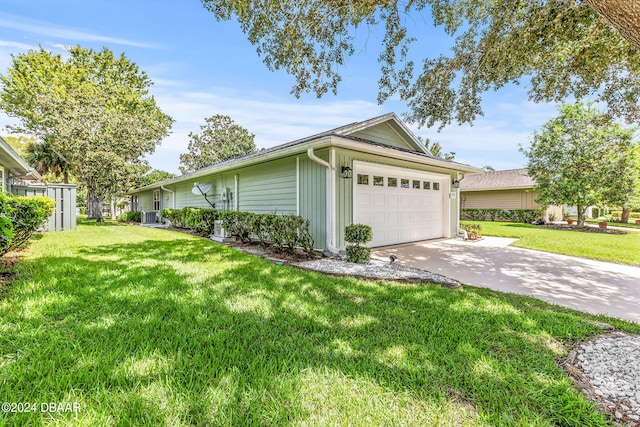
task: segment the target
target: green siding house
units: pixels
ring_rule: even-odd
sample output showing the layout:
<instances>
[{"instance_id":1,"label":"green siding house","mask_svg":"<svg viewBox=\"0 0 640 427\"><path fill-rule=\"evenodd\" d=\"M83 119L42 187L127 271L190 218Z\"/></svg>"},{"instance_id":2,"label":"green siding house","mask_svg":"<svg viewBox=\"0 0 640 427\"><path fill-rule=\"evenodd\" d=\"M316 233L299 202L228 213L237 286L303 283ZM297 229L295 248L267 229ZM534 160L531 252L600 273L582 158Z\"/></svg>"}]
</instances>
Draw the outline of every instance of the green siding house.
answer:
<instances>
[{"instance_id":1,"label":"green siding house","mask_svg":"<svg viewBox=\"0 0 640 427\"><path fill-rule=\"evenodd\" d=\"M370 246L382 246L415 241L455 236L458 228L460 207L457 185L466 173L480 172L477 168L434 157L398 117L392 113L351 124L221 163L132 191L132 209L143 212L142 222L157 222L159 209L167 208L180 209L188 206L209 207L203 195L191 192L195 184L211 183L207 196L217 209L281 214L294 213L309 219L317 248L337 252L345 248L344 227L353 223L364 223L372 226L374 239Z\"/></svg>"}]
</instances>

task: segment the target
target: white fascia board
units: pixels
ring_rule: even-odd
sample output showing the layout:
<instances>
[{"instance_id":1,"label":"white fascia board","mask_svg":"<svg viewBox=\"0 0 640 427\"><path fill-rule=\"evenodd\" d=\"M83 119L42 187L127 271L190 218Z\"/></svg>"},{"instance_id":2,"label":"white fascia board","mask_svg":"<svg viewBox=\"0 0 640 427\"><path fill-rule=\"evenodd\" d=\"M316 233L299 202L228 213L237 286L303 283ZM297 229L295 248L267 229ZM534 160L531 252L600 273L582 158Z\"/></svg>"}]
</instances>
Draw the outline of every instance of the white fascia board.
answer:
<instances>
[{"instance_id":1,"label":"white fascia board","mask_svg":"<svg viewBox=\"0 0 640 427\"><path fill-rule=\"evenodd\" d=\"M516 190L534 190L533 186L511 186L507 187L490 187L484 188L464 189L460 189L460 193L466 192L470 192L493 191Z\"/></svg>"},{"instance_id":2,"label":"white fascia board","mask_svg":"<svg viewBox=\"0 0 640 427\"><path fill-rule=\"evenodd\" d=\"M375 154L385 157L407 161L418 164L437 167L457 172L470 173L482 172L482 169L471 166L424 156L390 148L377 146L369 143L356 141L333 135L328 135L320 138L308 141L278 150L229 163L221 166L203 170L133 190L126 194L133 194L170 185L203 177L226 172L232 170L295 155L305 154L310 147L314 150L333 147L346 149L371 154Z\"/></svg>"},{"instance_id":3,"label":"white fascia board","mask_svg":"<svg viewBox=\"0 0 640 427\"><path fill-rule=\"evenodd\" d=\"M374 145L367 143L349 140L334 136L330 141L330 145L335 147L358 151L369 154L376 154L385 157L407 161L418 164L437 167L457 172L470 173L476 173L483 170L472 166L433 158L393 149Z\"/></svg>"},{"instance_id":4,"label":"white fascia board","mask_svg":"<svg viewBox=\"0 0 640 427\"><path fill-rule=\"evenodd\" d=\"M247 159L243 159L221 166L195 172L190 174L177 177L170 180L164 181L130 191L128 194L134 194L140 192L158 188L161 186L173 185L182 182L217 174L270 161L303 153L306 153L307 149L311 147L318 148L319 145L325 146L325 141L329 141L330 137L326 136L319 139L306 142L282 149L251 157Z\"/></svg>"}]
</instances>

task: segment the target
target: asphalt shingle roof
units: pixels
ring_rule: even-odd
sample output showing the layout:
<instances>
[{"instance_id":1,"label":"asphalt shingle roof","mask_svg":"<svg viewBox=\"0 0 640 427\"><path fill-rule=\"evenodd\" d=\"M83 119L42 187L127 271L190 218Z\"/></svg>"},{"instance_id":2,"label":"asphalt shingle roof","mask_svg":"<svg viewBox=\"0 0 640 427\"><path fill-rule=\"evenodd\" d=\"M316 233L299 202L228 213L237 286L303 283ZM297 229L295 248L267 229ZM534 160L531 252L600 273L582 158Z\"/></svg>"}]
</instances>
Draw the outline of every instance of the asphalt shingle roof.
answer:
<instances>
[{"instance_id":1,"label":"asphalt shingle roof","mask_svg":"<svg viewBox=\"0 0 640 427\"><path fill-rule=\"evenodd\" d=\"M470 174L465 175L464 179L460 183L460 190L498 189L513 188L529 188L534 186L535 182L528 174L526 169L512 169L514 170L495 171L482 173Z\"/></svg>"}]
</instances>

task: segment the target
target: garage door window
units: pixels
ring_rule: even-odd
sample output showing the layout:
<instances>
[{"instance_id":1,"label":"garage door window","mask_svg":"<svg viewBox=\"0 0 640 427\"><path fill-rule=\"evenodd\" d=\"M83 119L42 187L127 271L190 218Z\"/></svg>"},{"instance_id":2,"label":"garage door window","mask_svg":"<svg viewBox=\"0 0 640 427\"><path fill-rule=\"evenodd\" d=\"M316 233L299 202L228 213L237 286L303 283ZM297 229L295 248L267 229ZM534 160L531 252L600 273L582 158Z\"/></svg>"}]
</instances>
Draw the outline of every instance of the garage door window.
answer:
<instances>
[{"instance_id":1,"label":"garage door window","mask_svg":"<svg viewBox=\"0 0 640 427\"><path fill-rule=\"evenodd\" d=\"M401 187L404 188L409 188L409 179L401 179Z\"/></svg>"},{"instance_id":2,"label":"garage door window","mask_svg":"<svg viewBox=\"0 0 640 427\"><path fill-rule=\"evenodd\" d=\"M429 190L431 189L431 185L430 185L431 183L427 181L424 181L423 184L423 189L425 190Z\"/></svg>"},{"instance_id":3,"label":"garage door window","mask_svg":"<svg viewBox=\"0 0 640 427\"><path fill-rule=\"evenodd\" d=\"M397 187L397 178L393 178L389 177L388 180L388 187Z\"/></svg>"},{"instance_id":4,"label":"garage door window","mask_svg":"<svg viewBox=\"0 0 640 427\"><path fill-rule=\"evenodd\" d=\"M384 186L384 177L382 176L373 176L373 185L376 186Z\"/></svg>"},{"instance_id":5,"label":"garage door window","mask_svg":"<svg viewBox=\"0 0 640 427\"><path fill-rule=\"evenodd\" d=\"M440 189L439 183L438 182L434 182L433 185L433 190L437 190L436 191Z\"/></svg>"},{"instance_id":6,"label":"garage door window","mask_svg":"<svg viewBox=\"0 0 640 427\"><path fill-rule=\"evenodd\" d=\"M418 180L413 180L412 184L412 188L415 189L420 189L420 184L422 183Z\"/></svg>"},{"instance_id":7,"label":"garage door window","mask_svg":"<svg viewBox=\"0 0 640 427\"><path fill-rule=\"evenodd\" d=\"M369 176L365 174L358 174L357 179L357 183L363 185L368 185L369 181Z\"/></svg>"}]
</instances>

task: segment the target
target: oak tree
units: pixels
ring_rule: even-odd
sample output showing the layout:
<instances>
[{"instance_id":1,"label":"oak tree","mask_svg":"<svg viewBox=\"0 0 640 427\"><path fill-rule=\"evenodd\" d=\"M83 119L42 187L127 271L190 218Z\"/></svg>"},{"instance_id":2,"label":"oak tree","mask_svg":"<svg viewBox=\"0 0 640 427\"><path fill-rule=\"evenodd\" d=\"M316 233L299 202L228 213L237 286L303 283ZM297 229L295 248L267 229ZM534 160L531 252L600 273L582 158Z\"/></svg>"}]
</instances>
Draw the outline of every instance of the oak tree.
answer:
<instances>
[{"instance_id":1,"label":"oak tree","mask_svg":"<svg viewBox=\"0 0 640 427\"><path fill-rule=\"evenodd\" d=\"M0 77L0 107L10 116L18 118L20 124L10 127L13 131L35 135L40 143L46 142L54 152L70 165L76 178L86 186L88 194L87 211L90 217L102 221L102 203L104 199L127 190L133 186L137 178L148 169L142 156L153 152L162 138L167 135L173 120L162 112L148 92L152 83L148 76L123 54L118 57L106 48L96 51L78 46L68 49L68 58L47 51L42 48L12 57L12 64L7 73Z\"/></svg>"},{"instance_id":2,"label":"oak tree","mask_svg":"<svg viewBox=\"0 0 640 427\"><path fill-rule=\"evenodd\" d=\"M256 151L254 140L256 135L249 133L247 129L235 123L229 116L221 115L215 115L204 119L206 124L200 126L201 133L189 133L190 141L188 145L188 152L180 155L180 170L183 174L234 158L240 157Z\"/></svg>"},{"instance_id":3,"label":"oak tree","mask_svg":"<svg viewBox=\"0 0 640 427\"><path fill-rule=\"evenodd\" d=\"M342 78L341 73L349 57L364 50L356 41L357 28L367 26L372 34L379 30L384 32L378 54L380 69L378 102L382 102L396 95L408 104L407 120L420 125L443 127L454 121L459 123L472 122L482 113L481 100L485 92L499 89L509 84L527 83L530 99L537 102L559 102L569 98L592 98L606 105L608 114L636 123L640 118L640 2L625 0L494 0L411 0L405 3L394 0L201 0L204 6L219 20L236 20L270 70L284 70L296 79L291 92L297 96L312 91L319 97L330 91L335 93ZM448 53L432 57L422 57L423 46L413 52L412 42L428 38L433 32L425 17L431 15L433 26L439 27L456 40Z\"/></svg>"},{"instance_id":4,"label":"oak tree","mask_svg":"<svg viewBox=\"0 0 640 427\"><path fill-rule=\"evenodd\" d=\"M560 114L543 125L539 132L534 132L530 149L520 149L528 159L527 170L536 183L535 188L538 194L538 202L542 205L567 205L576 207L578 216L578 226L584 226L585 214L588 207L593 205L612 204L628 199L634 192L633 182L637 177L629 156L637 147L637 143L634 139L634 129L623 127L589 104L576 103L563 105L560 109Z\"/></svg>"}]
</instances>

